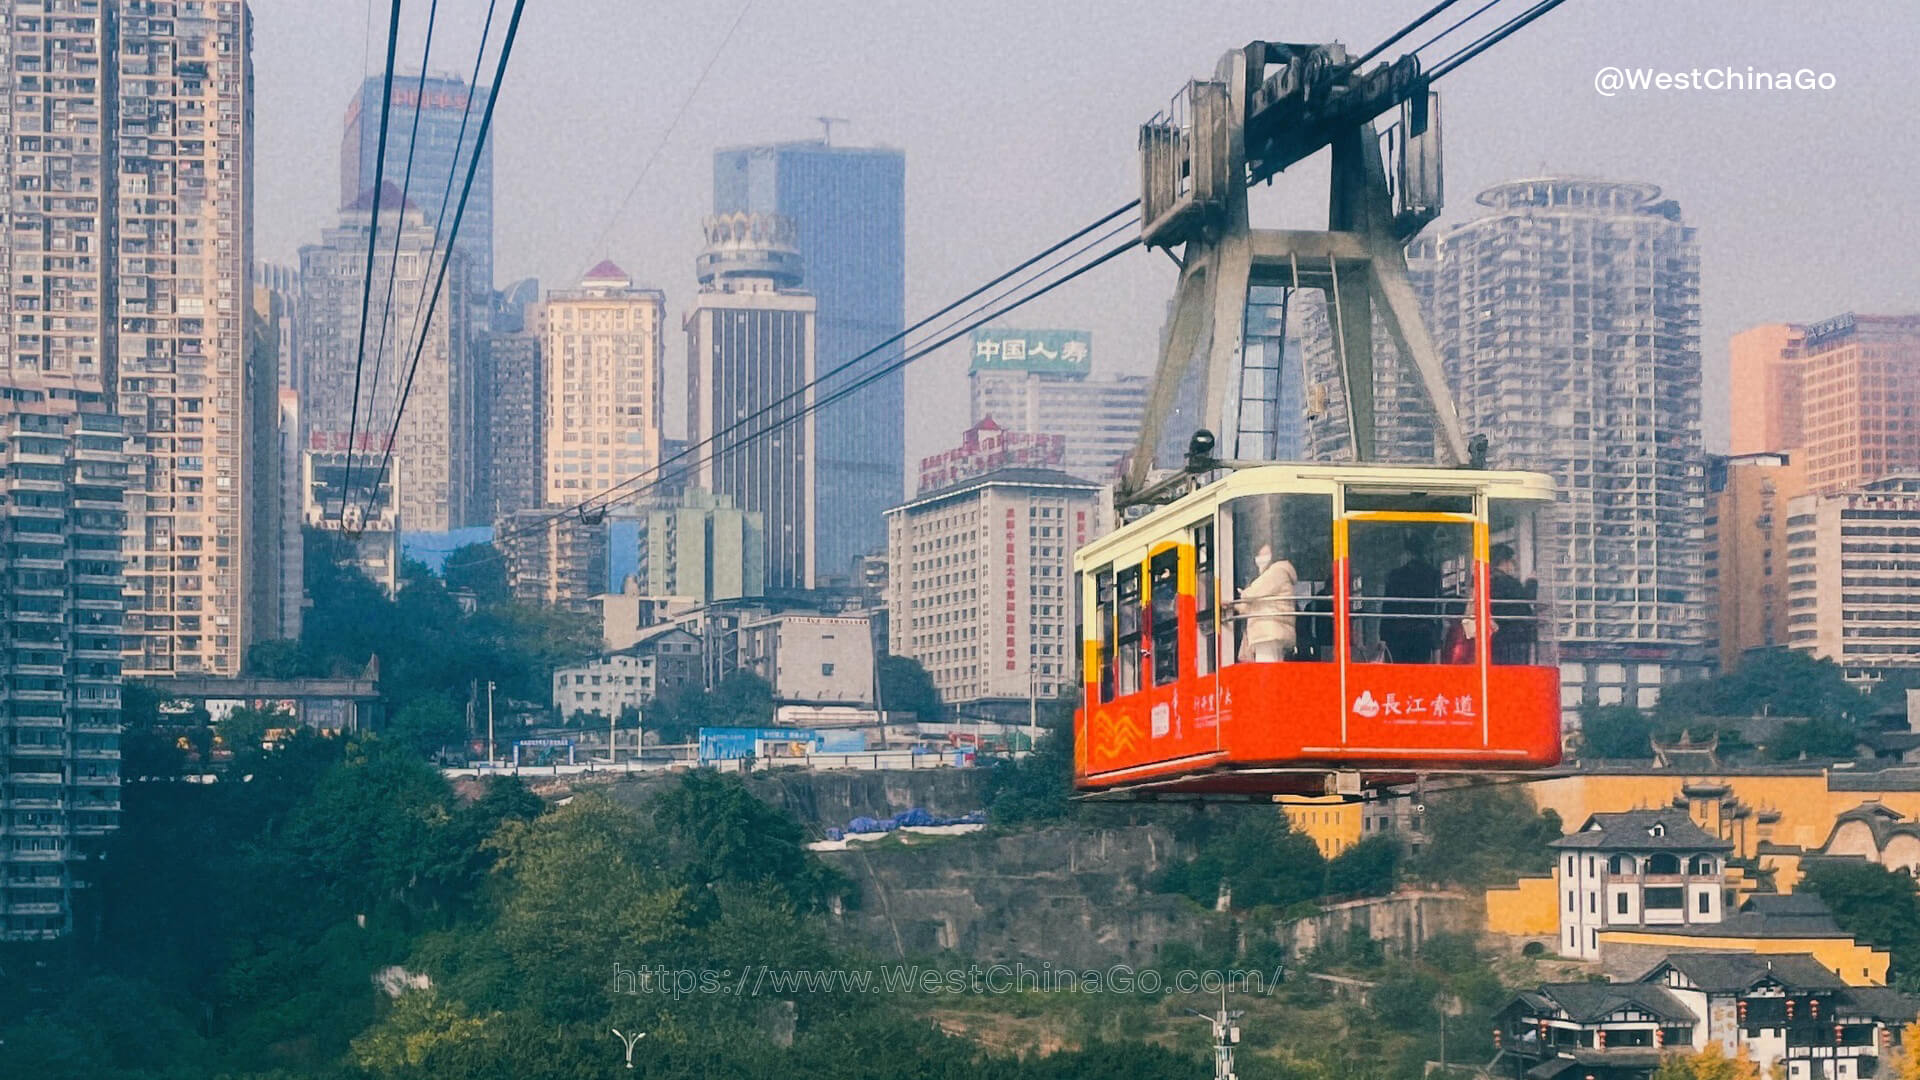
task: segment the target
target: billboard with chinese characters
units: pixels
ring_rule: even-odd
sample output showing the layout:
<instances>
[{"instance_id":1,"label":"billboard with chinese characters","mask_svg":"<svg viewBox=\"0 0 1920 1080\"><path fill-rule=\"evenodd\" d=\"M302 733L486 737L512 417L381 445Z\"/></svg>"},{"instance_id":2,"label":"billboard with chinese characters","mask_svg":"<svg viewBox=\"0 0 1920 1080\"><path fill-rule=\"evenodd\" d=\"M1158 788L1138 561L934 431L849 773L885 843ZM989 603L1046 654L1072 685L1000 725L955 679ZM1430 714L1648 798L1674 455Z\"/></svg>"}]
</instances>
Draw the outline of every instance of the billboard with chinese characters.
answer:
<instances>
[{"instance_id":1,"label":"billboard with chinese characters","mask_svg":"<svg viewBox=\"0 0 1920 1080\"><path fill-rule=\"evenodd\" d=\"M1091 333L1079 330L1023 330L1000 328L986 328L973 331L971 338L971 371L1021 372L1083 378L1091 372Z\"/></svg>"}]
</instances>

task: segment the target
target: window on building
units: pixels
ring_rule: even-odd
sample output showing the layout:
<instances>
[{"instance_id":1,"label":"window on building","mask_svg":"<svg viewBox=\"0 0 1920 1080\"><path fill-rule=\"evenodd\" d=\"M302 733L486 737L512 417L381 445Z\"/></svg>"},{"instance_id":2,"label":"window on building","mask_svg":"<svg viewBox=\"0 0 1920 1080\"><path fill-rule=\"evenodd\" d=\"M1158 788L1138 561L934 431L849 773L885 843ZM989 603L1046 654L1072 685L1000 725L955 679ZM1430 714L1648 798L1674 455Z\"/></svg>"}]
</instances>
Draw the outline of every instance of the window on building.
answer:
<instances>
[{"instance_id":1,"label":"window on building","mask_svg":"<svg viewBox=\"0 0 1920 1080\"><path fill-rule=\"evenodd\" d=\"M1644 906L1649 911L1680 911L1684 909L1684 890L1678 887L1653 887L1644 890Z\"/></svg>"},{"instance_id":2,"label":"window on building","mask_svg":"<svg viewBox=\"0 0 1920 1080\"><path fill-rule=\"evenodd\" d=\"M1628 893L1623 891L1616 894L1616 915L1627 916L1630 912L1630 898Z\"/></svg>"},{"instance_id":3,"label":"window on building","mask_svg":"<svg viewBox=\"0 0 1920 1080\"><path fill-rule=\"evenodd\" d=\"M1632 875L1635 871L1635 862L1631 856L1616 854L1607 861L1608 872L1613 875Z\"/></svg>"},{"instance_id":4,"label":"window on building","mask_svg":"<svg viewBox=\"0 0 1920 1080\"><path fill-rule=\"evenodd\" d=\"M1593 892L1588 892L1588 910L1589 914L1597 914L1597 893Z\"/></svg>"},{"instance_id":5,"label":"window on building","mask_svg":"<svg viewBox=\"0 0 1920 1080\"><path fill-rule=\"evenodd\" d=\"M1646 872L1650 875L1678 875L1681 871L1680 859L1672 853L1661 852L1648 857L1646 865Z\"/></svg>"},{"instance_id":6,"label":"window on building","mask_svg":"<svg viewBox=\"0 0 1920 1080\"><path fill-rule=\"evenodd\" d=\"M1702 876L1712 875L1716 872L1713 857L1705 855L1696 855L1690 861L1688 872L1693 875Z\"/></svg>"}]
</instances>

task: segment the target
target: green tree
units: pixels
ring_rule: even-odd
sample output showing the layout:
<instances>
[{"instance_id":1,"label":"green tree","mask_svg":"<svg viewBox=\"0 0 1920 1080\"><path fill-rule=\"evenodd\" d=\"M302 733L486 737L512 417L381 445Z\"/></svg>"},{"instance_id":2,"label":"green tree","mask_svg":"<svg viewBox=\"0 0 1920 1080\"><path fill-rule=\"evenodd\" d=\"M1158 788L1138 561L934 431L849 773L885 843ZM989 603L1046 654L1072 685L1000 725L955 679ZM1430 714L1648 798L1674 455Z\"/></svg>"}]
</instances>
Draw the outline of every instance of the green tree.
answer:
<instances>
[{"instance_id":1,"label":"green tree","mask_svg":"<svg viewBox=\"0 0 1920 1080\"><path fill-rule=\"evenodd\" d=\"M1700 716L1752 716L1764 714L1805 717L1831 721L1855 721L1865 714L1867 701L1833 661L1791 650L1777 649L1746 657L1735 670L1714 678L1678 683L1663 687L1657 712L1662 718L1683 723Z\"/></svg>"},{"instance_id":2,"label":"green tree","mask_svg":"<svg viewBox=\"0 0 1920 1080\"><path fill-rule=\"evenodd\" d=\"M504 558L491 543L474 543L457 548L448 554L443 564L443 578L449 590L468 590L475 594L480 604L491 606L504 604L511 596Z\"/></svg>"},{"instance_id":3,"label":"green tree","mask_svg":"<svg viewBox=\"0 0 1920 1080\"><path fill-rule=\"evenodd\" d=\"M1586 705L1581 708L1580 750L1583 757L1600 759L1645 760L1653 758L1651 744L1655 733L1649 718L1631 705L1611 705Z\"/></svg>"},{"instance_id":4,"label":"green tree","mask_svg":"<svg viewBox=\"0 0 1920 1080\"><path fill-rule=\"evenodd\" d=\"M1767 756L1774 761L1790 761L1802 758L1822 758L1851 759L1856 755L1859 741L1858 731L1852 723L1841 720L1815 719L1785 723L1767 744Z\"/></svg>"},{"instance_id":5,"label":"green tree","mask_svg":"<svg viewBox=\"0 0 1920 1080\"><path fill-rule=\"evenodd\" d=\"M1223 809L1202 831L1204 837L1193 860L1168 866L1156 883L1161 891L1181 893L1206 907L1214 906L1224 885L1230 893L1233 907L1240 909L1268 906L1283 908L1324 895L1328 864L1311 837L1293 831L1286 815L1271 806Z\"/></svg>"},{"instance_id":6,"label":"green tree","mask_svg":"<svg viewBox=\"0 0 1920 1080\"><path fill-rule=\"evenodd\" d=\"M1400 841L1385 835L1375 835L1347 848L1327 863L1327 893L1338 896L1371 896L1384 895L1392 891L1401 855Z\"/></svg>"},{"instance_id":7,"label":"green tree","mask_svg":"<svg viewBox=\"0 0 1920 1080\"><path fill-rule=\"evenodd\" d=\"M877 677L881 706L888 711L911 712L924 721L938 721L945 717L945 706L930 675L919 661L909 657L883 654L878 660Z\"/></svg>"},{"instance_id":8,"label":"green tree","mask_svg":"<svg viewBox=\"0 0 1920 1080\"><path fill-rule=\"evenodd\" d=\"M462 1075L461 1063L483 1062L487 1055L499 1054L499 1016L477 1016L458 1002L443 999L434 989L407 991L394 1000L382 1022L352 1042L354 1062L378 1077L400 1080Z\"/></svg>"},{"instance_id":9,"label":"green tree","mask_svg":"<svg viewBox=\"0 0 1920 1080\"><path fill-rule=\"evenodd\" d=\"M1045 730L1026 757L995 762L989 774L984 795L990 819L997 825L1024 826L1063 820L1073 815L1073 755L1070 705L1049 702Z\"/></svg>"},{"instance_id":10,"label":"green tree","mask_svg":"<svg viewBox=\"0 0 1920 1080\"><path fill-rule=\"evenodd\" d=\"M460 742L466 734L464 711L439 695L431 694L413 698L395 714L385 734L422 755L430 755L443 746Z\"/></svg>"},{"instance_id":11,"label":"green tree","mask_svg":"<svg viewBox=\"0 0 1920 1080\"><path fill-rule=\"evenodd\" d=\"M1893 975L1910 977L1920 973L1920 895L1913 876L1866 861L1823 861L1812 866L1798 888L1817 895L1827 904L1841 928L1861 941L1890 951Z\"/></svg>"},{"instance_id":12,"label":"green tree","mask_svg":"<svg viewBox=\"0 0 1920 1080\"><path fill-rule=\"evenodd\" d=\"M274 679L290 679L307 675L306 658L298 640L275 639L256 642L247 652L245 667L248 673L256 677Z\"/></svg>"},{"instance_id":13,"label":"green tree","mask_svg":"<svg viewBox=\"0 0 1920 1080\"><path fill-rule=\"evenodd\" d=\"M1409 873L1426 880L1475 885L1510 883L1525 874L1547 872L1553 864L1553 851L1547 846L1563 834L1561 821L1553 810L1538 812L1524 790L1509 785L1487 785L1434 793L1426 800L1422 830L1426 843L1408 865Z\"/></svg>"},{"instance_id":14,"label":"green tree","mask_svg":"<svg viewBox=\"0 0 1920 1080\"><path fill-rule=\"evenodd\" d=\"M793 903L817 907L839 884L805 849L806 834L794 818L753 796L739 776L702 769L683 774L678 784L657 796L650 805L654 825L669 844L693 884L705 888L730 885L780 889Z\"/></svg>"},{"instance_id":15,"label":"green tree","mask_svg":"<svg viewBox=\"0 0 1920 1080\"><path fill-rule=\"evenodd\" d=\"M263 751L263 744L270 730L291 728L298 723L293 716L277 708L258 709L246 706L232 708L224 718L213 725L223 744L238 757L258 755Z\"/></svg>"}]
</instances>

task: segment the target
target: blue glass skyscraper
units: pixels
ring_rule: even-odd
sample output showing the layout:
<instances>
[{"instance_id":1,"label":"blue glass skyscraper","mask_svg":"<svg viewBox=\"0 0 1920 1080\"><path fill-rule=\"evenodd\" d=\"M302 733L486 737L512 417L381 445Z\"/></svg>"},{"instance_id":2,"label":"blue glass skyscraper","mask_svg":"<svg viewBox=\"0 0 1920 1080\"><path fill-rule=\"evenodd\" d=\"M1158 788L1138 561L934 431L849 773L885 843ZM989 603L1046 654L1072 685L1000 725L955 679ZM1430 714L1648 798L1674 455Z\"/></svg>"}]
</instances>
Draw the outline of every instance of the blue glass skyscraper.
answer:
<instances>
[{"instance_id":1,"label":"blue glass skyscraper","mask_svg":"<svg viewBox=\"0 0 1920 1080\"><path fill-rule=\"evenodd\" d=\"M443 229L451 230L454 211L480 126L488 90L482 86L470 95L463 79L429 76L422 85L417 74L396 76L389 115L384 181L398 190L405 179L409 145L417 110L419 147L414 154L407 200L423 211L430 225L440 218L443 194L448 202ZM349 206L373 187L376 170L383 78L367 78L348 106L344 125L341 162L341 207ZM493 288L492 137L483 149L458 241L471 269L470 283L484 303ZM397 207L383 207L383 211L397 215Z\"/></svg>"},{"instance_id":2,"label":"blue glass skyscraper","mask_svg":"<svg viewBox=\"0 0 1920 1080\"><path fill-rule=\"evenodd\" d=\"M842 147L811 141L722 150L714 156L714 212L778 213L797 223L806 287L817 298L816 351L822 375L900 333L904 326L904 153L892 149ZM886 549L885 511L904 497L904 375L896 371L821 409L816 416L818 572L822 579L847 578L857 557ZM899 358L902 349L896 343L821 383L816 396L826 397Z\"/></svg>"}]
</instances>

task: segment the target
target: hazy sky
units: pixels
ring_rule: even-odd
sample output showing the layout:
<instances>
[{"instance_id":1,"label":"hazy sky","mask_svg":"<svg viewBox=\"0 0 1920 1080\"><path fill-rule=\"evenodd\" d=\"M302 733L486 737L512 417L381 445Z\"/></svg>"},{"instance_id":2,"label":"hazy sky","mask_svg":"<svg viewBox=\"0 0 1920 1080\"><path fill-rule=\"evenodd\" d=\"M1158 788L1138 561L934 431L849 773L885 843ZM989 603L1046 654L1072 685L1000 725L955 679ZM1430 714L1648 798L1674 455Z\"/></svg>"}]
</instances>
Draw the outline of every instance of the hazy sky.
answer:
<instances>
[{"instance_id":1,"label":"hazy sky","mask_svg":"<svg viewBox=\"0 0 1920 1080\"><path fill-rule=\"evenodd\" d=\"M613 216L695 78L742 8L742 0L530 0L494 126L496 285L530 275L560 287L605 255L669 297L669 430L683 428L680 315L693 291L700 218L711 210L711 150L724 145L817 136L820 115L849 118L835 142L897 146L907 153L907 316L911 322L1136 195L1135 130L1188 79L1208 76L1222 52L1254 39L1341 40L1364 49L1429 6L1429 1L1104 3L1037 0L756 0L632 202ZM1912 119L1920 100L1911 72L1920 37L1912 0L1807 5L1799 0L1572 0L1442 81L1449 212L1433 229L1475 213L1474 193L1501 180L1550 172L1650 181L1678 200L1700 237L1709 447L1724 442L1726 337L1757 321L1813 321L1844 311L1920 311L1920 216L1911 211L1920 154ZM254 0L257 122L256 257L288 264L336 215L342 113L363 74L381 65L387 2L371 18L363 0ZM1091 328L1097 371L1149 371L1174 271L1161 254L1133 253L1016 314L1019 325ZM1595 92L1597 69L1801 69L1833 74L1830 92ZM965 423L965 355L958 344L913 366L908 381L908 460L950 446ZM1324 165L1304 164L1255 204L1256 224L1312 228L1324 220ZM432 69L466 76L486 6L485 0L442 0ZM417 72L428 0L407 0L400 67ZM1526 0L1502 0L1485 21L1524 9ZM1425 55L1436 59L1467 38L1456 35Z\"/></svg>"}]
</instances>

